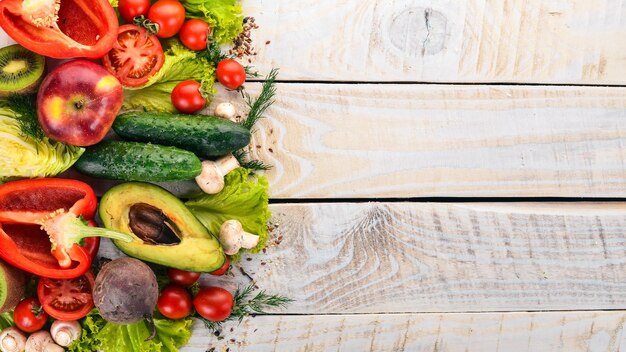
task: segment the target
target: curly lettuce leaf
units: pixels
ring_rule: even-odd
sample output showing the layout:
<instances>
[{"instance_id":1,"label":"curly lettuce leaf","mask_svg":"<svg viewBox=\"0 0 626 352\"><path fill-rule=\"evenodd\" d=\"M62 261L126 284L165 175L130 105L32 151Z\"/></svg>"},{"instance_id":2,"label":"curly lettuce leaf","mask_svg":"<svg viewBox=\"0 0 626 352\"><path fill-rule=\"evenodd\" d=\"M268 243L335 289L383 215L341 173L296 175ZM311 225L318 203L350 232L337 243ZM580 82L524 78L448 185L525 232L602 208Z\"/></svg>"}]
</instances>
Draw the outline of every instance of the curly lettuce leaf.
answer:
<instances>
[{"instance_id":1,"label":"curly lettuce leaf","mask_svg":"<svg viewBox=\"0 0 626 352\"><path fill-rule=\"evenodd\" d=\"M232 171L225 176L225 187L220 193L213 195L204 195L188 200L185 204L190 210L212 234L217 235L221 226L225 221L234 219L240 221L245 231L261 236L259 244L249 251L254 253L258 252L264 248L268 235L267 224L270 218L271 214L268 208L268 180L263 176L251 176L251 169L239 168Z\"/></svg>"},{"instance_id":2,"label":"curly lettuce leaf","mask_svg":"<svg viewBox=\"0 0 626 352\"><path fill-rule=\"evenodd\" d=\"M166 112L177 112L171 102L170 94L176 85L181 82L187 80L195 80L202 83L202 90L205 92L213 92L214 74L214 66L204 58L198 57L197 53L186 48L177 40L172 40L167 43L169 47L164 53L165 57L163 66L155 75L150 78L147 84L139 89L125 89L125 97L123 105L124 109L143 109L147 111Z\"/></svg>"},{"instance_id":3,"label":"curly lettuce leaf","mask_svg":"<svg viewBox=\"0 0 626 352\"><path fill-rule=\"evenodd\" d=\"M187 18L197 18L206 21L213 29L213 37L218 43L223 44L230 43L242 32L243 26L243 19L241 6L237 0L183 0L181 2L185 8Z\"/></svg>"},{"instance_id":4,"label":"curly lettuce leaf","mask_svg":"<svg viewBox=\"0 0 626 352\"><path fill-rule=\"evenodd\" d=\"M149 335L149 329L143 321L128 325L120 325L109 323L100 316L97 310L93 310L90 314L85 317L81 323L83 329L81 338L71 345L68 351L89 351L116 352L131 352L135 351L148 352L158 352L163 351L176 352L187 343L191 335L192 318L173 320L160 317L155 317L156 334L155 338L149 341L144 341Z\"/></svg>"},{"instance_id":5,"label":"curly lettuce leaf","mask_svg":"<svg viewBox=\"0 0 626 352\"><path fill-rule=\"evenodd\" d=\"M0 183L16 178L29 178L55 176L71 167L83 153L85 149L80 147L72 146L57 142L44 137L38 140L24 133L23 126L19 119L19 115L4 103L0 107L0 150L4 151L0 155Z\"/></svg>"}]
</instances>

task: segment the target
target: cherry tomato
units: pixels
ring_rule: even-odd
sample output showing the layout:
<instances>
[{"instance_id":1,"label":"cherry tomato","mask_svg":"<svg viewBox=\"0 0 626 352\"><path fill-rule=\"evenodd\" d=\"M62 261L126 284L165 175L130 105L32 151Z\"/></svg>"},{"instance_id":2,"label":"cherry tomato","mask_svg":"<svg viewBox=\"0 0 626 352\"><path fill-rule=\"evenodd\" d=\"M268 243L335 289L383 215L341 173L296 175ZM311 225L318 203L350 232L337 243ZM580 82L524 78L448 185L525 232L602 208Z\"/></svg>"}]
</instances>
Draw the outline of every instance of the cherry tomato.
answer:
<instances>
[{"instance_id":1,"label":"cherry tomato","mask_svg":"<svg viewBox=\"0 0 626 352\"><path fill-rule=\"evenodd\" d=\"M215 271L209 273L210 275L219 276L220 276L226 273L228 270L230 266L230 262L228 258L227 256L222 267L219 269Z\"/></svg>"},{"instance_id":2,"label":"cherry tomato","mask_svg":"<svg viewBox=\"0 0 626 352\"><path fill-rule=\"evenodd\" d=\"M199 315L210 321L222 321L226 319L230 316L233 306L233 298L232 294L223 288L215 287L207 287L200 290L193 300L193 304Z\"/></svg>"},{"instance_id":3,"label":"cherry tomato","mask_svg":"<svg viewBox=\"0 0 626 352\"><path fill-rule=\"evenodd\" d=\"M43 328L47 321L49 315L44 312L40 303L34 296L23 300L15 307L13 314L14 321L17 327L21 330L28 333L35 332Z\"/></svg>"},{"instance_id":4,"label":"cherry tomato","mask_svg":"<svg viewBox=\"0 0 626 352\"><path fill-rule=\"evenodd\" d=\"M171 282L177 285L184 286L189 286L197 282L200 277L200 273L181 270L174 268L167 268L167 275Z\"/></svg>"},{"instance_id":5,"label":"cherry tomato","mask_svg":"<svg viewBox=\"0 0 626 352\"><path fill-rule=\"evenodd\" d=\"M176 85L171 94L171 101L175 108L182 113L193 114L204 108L206 100L202 95L199 90L201 86L197 81L191 80L187 80L181 82Z\"/></svg>"},{"instance_id":6,"label":"cherry tomato","mask_svg":"<svg viewBox=\"0 0 626 352\"><path fill-rule=\"evenodd\" d=\"M202 50L206 49L207 45L207 37L210 30L210 26L205 22L199 19L192 19L185 22L180 31L179 35L180 39L184 46L192 50Z\"/></svg>"},{"instance_id":7,"label":"cherry tomato","mask_svg":"<svg viewBox=\"0 0 626 352\"><path fill-rule=\"evenodd\" d=\"M226 59L219 62L217 66L216 73L218 81L224 86L229 89L237 89L243 85L245 81L246 77L245 69L241 64L234 60L230 59Z\"/></svg>"},{"instance_id":8,"label":"cherry tomato","mask_svg":"<svg viewBox=\"0 0 626 352\"><path fill-rule=\"evenodd\" d=\"M150 0L119 0L118 5L118 9L120 14L125 21L129 23L133 23L134 17L142 15L146 16L150 7Z\"/></svg>"},{"instance_id":9,"label":"cherry tomato","mask_svg":"<svg viewBox=\"0 0 626 352\"><path fill-rule=\"evenodd\" d=\"M161 314L170 319L181 319L189 315L192 309L192 301L191 296L187 290L179 286L171 285L164 289L158 299L157 304L158 309Z\"/></svg>"},{"instance_id":10,"label":"cherry tomato","mask_svg":"<svg viewBox=\"0 0 626 352\"><path fill-rule=\"evenodd\" d=\"M94 306L92 294L94 283L94 275L90 272L79 277L71 279L60 279L40 278L37 290L38 297L43 306L44 311L54 318L62 320L77 320L87 315Z\"/></svg>"},{"instance_id":11,"label":"cherry tomato","mask_svg":"<svg viewBox=\"0 0 626 352\"><path fill-rule=\"evenodd\" d=\"M148 14L148 19L155 23L159 24L159 30L157 34L158 38L168 38L174 36L181 28L185 19L185 10L182 4L176 0L159 0L150 7Z\"/></svg>"},{"instance_id":12,"label":"cherry tomato","mask_svg":"<svg viewBox=\"0 0 626 352\"><path fill-rule=\"evenodd\" d=\"M103 63L106 69L118 79L124 86L131 87L137 87L146 84L149 78L158 72L162 66L164 61L164 57L163 50L159 41L155 36L148 35L146 29L133 24L128 24L119 27L118 38L113 47L103 58Z\"/></svg>"}]
</instances>

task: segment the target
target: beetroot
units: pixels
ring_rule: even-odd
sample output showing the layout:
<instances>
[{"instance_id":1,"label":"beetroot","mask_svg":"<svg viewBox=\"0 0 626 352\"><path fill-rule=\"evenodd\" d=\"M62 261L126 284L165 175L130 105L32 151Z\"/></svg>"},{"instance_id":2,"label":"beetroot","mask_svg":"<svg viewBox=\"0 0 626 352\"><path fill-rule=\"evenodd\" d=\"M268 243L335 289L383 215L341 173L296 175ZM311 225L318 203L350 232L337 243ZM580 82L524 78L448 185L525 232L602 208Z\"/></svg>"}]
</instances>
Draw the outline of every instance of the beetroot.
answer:
<instances>
[{"instance_id":1,"label":"beetroot","mask_svg":"<svg viewBox=\"0 0 626 352\"><path fill-rule=\"evenodd\" d=\"M128 257L124 257L112 261L104 265L96 277L93 293L94 302L102 317L109 322L117 324L131 324L146 319L152 332L150 339L154 337L155 330L152 318L158 298L158 287L155 275L149 266L139 260Z\"/></svg>"}]
</instances>

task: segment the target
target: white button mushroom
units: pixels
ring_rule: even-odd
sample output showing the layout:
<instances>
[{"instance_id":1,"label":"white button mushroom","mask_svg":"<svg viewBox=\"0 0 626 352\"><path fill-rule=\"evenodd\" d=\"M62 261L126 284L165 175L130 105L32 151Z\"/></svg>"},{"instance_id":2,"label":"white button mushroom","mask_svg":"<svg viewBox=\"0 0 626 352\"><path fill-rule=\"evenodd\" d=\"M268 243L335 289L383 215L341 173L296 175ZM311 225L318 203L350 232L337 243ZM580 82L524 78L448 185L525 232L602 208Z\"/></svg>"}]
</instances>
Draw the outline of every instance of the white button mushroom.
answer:
<instances>
[{"instance_id":1,"label":"white button mushroom","mask_svg":"<svg viewBox=\"0 0 626 352\"><path fill-rule=\"evenodd\" d=\"M53 339L58 345L65 347L69 347L72 343L80 338L81 334L81 328L80 324L76 321L71 321L55 320L51 326L50 332Z\"/></svg>"},{"instance_id":2,"label":"white button mushroom","mask_svg":"<svg viewBox=\"0 0 626 352\"><path fill-rule=\"evenodd\" d=\"M202 162L201 174L195 178L197 184L206 194L218 194L224 187L224 176L233 170L239 167L240 165L236 158L231 155L229 155L216 161L206 160Z\"/></svg>"},{"instance_id":3,"label":"white button mushroom","mask_svg":"<svg viewBox=\"0 0 626 352\"><path fill-rule=\"evenodd\" d=\"M232 103L228 102L224 102L219 104L218 104L215 109L214 114L219 117L220 117L236 122L236 111L235 107Z\"/></svg>"},{"instance_id":4,"label":"white button mushroom","mask_svg":"<svg viewBox=\"0 0 626 352\"><path fill-rule=\"evenodd\" d=\"M259 243L259 236L244 231L241 223L236 220L228 220L221 225L220 231L219 240L222 245L225 254L230 255L234 255L242 248L248 249L253 248Z\"/></svg>"},{"instance_id":5,"label":"white button mushroom","mask_svg":"<svg viewBox=\"0 0 626 352\"><path fill-rule=\"evenodd\" d=\"M0 334L0 351L5 352L20 352L25 350L26 338L24 334L21 331L14 327L10 327L3 330Z\"/></svg>"},{"instance_id":6,"label":"white button mushroom","mask_svg":"<svg viewBox=\"0 0 626 352\"><path fill-rule=\"evenodd\" d=\"M54 342L49 332L44 330L33 333L29 336L26 342L25 350L29 352L60 352L65 350L56 344Z\"/></svg>"}]
</instances>

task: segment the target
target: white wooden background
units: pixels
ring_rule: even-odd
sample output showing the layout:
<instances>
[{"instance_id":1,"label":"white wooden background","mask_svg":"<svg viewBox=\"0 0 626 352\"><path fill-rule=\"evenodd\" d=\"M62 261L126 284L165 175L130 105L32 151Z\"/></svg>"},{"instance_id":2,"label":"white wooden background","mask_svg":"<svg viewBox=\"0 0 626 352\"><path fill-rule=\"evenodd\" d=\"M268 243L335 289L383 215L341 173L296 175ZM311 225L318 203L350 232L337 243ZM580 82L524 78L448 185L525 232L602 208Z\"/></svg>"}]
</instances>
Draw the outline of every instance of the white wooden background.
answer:
<instances>
[{"instance_id":1,"label":"white wooden background","mask_svg":"<svg viewBox=\"0 0 626 352\"><path fill-rule=\"evenodd\" d=\"M263 73L276 66L281 68L277 100L258 129L251 147L252 155L275 165L268 174L273 200L272 237L275 241L263 255L243 259L234 269L235 277L203 278L204 282L234 289L250 280L239 272L242 267L262 288L297 299L288 309L227 325L219 339L197 324L186 352L222 351L354 351L626 351L626 202L626 65L626 0L394 0L244 0L245 13L256 17L258 54L255 64ZM236 99L236 95L221 91L215 101ZM115 248L104 244L104 255L115 255ZM259 84L247 84L251 92L258 91Z\"/></svg>"}]
</instances>

